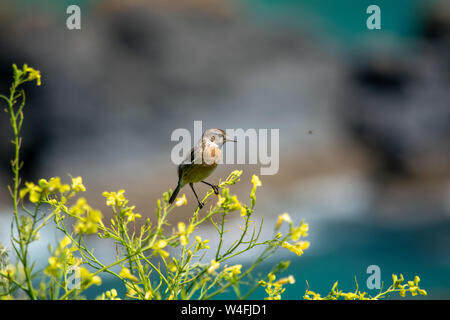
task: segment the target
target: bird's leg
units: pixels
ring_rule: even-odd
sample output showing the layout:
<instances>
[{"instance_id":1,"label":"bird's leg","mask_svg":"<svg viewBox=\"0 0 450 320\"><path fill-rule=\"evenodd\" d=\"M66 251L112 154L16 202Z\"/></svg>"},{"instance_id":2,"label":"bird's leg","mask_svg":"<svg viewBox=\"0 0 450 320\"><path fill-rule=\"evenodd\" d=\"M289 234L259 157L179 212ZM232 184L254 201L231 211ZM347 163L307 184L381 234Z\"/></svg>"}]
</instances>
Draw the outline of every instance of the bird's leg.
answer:
<instances>
[{"instance_id":1,"label":"bird's leg","mask_svg":"<svg viewBox=\"0 0 450 320\"><path fill-rule=\"evenodd\" d=\"M199 199L195 190L193 186L193 183L191 183L189 184L198 202L199 208L202 209L204 205Z\"/></svg>"},{"instance_id":2,"label":"bird's leg","mask_svg":"<svg viewBox=\"0 0 450 320\"><path fill-rule=\"evenodd\" d=\"M210 186L210 188L211 186L213 190L216 195L220 194L219 193L219 189L218 185L213 185L205 181L201 181L201 182Z\"/></svg>"}]
</instances>

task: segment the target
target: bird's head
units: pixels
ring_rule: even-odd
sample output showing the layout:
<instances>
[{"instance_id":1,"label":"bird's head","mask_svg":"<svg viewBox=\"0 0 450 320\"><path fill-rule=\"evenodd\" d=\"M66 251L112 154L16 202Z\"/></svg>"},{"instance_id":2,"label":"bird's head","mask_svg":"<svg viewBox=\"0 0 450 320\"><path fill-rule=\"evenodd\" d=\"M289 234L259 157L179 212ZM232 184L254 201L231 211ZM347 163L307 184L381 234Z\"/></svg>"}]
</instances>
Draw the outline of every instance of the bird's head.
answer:
<instances>
[{"instance_id":1,"label":"bird's head","mask_svg":"<svg viewBox=\"0 0 450 320\"><path fill-rule=\"evenodd\" d=\"M236 142L236 140L231 138L227 136L224 130L215 128L214 128L206 130L203 134L203 140L207 143L215 144L219 147L220 147L226 142Z\"/></svg>"}]
</instances>

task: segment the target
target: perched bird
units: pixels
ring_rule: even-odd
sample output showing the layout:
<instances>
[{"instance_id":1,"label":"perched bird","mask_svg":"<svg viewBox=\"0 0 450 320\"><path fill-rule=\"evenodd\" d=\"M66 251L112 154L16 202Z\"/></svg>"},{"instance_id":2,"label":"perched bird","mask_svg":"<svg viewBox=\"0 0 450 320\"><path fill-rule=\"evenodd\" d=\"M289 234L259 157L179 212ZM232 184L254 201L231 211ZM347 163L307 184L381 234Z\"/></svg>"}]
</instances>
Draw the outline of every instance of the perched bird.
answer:
<instances>
[{"instance_id":1,"label":"perched bird","mask_svg":"<svg viewBox=\"0 0 450 320\"><path fill-rule=\"evenodd\" d=\"M223 130L215 128L209 129L204 132L201 139L197 142L191 150L190 154L178 167L178 183L170 198L169 203L172 204L175 200L181 188L187 184L190 186L197 200L200 210L204 205L199 199L193 185L194 183L201 182L208 185L213 188L215 195L219 193L218 186L204 181L216 168L222 156L222 152L221 149L224 143L228 141L237 142L233 139L230 139Z\"/></svg>"}]
</instances>

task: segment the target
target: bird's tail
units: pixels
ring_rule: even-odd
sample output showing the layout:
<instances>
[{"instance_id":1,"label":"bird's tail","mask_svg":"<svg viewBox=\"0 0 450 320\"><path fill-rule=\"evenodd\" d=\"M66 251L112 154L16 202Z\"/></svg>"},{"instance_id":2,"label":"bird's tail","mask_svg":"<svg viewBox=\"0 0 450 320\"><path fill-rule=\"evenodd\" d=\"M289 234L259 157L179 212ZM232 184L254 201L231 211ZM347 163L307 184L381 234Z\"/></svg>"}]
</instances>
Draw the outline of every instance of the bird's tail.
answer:
<instances>
[{"instance_id":1,"label":"bird's tail","mask_svg":"<svg viewBox=\"0 0 450 320\"><path fill-rule=\"evenodd\" d=\"M175 200L181 188L181 181L179 181L177 186L173 192L170 198L169 203L170 204L172 204Z\"/></svg>"}]
</instances>

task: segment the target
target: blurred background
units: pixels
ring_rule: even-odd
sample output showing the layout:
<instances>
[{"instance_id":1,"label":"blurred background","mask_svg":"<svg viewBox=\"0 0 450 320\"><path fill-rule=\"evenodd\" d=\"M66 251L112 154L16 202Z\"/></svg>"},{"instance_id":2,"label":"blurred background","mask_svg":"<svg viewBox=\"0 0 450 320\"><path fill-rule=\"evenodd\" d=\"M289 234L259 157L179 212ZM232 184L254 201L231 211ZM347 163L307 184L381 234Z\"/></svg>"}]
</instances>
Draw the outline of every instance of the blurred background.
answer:
<instances>
[{"instance_id":1,"label":"blurred background","mask_svg":"<svg viewBox=\"0 0 450 320\"><path fill-rule=\"evenodd\" d=\"M380 266L382 281L389 285L392 273L403 273L408 280L420 274L422 287L429 292L428 298L450 299L450 3L446 1L414 0L341 1L269 0L226 1L222 0L111 0L59 1L1 0L0 5L0 93L8 92L13 63L27 63L42 72L42 86L29 85L27 92L22 154L24 179L28 181L57 175L68 179L68 174L83 177L89 203L108 215L101 192L124 188L127 196L143 216L154 220L156 200L177 182L176 166L170 160L172 130L179 128L193 129L194 120L203 120L203 128L280 128L280 167L277 175L261 177L263 185L258 191L255 223L264 215L264 237L270 237L278 214L288 211L295 222L305 219L310 225L310 247L300 259L287 250L278 254L257 272L266 273L278 260L292 260L287 274L294 274L297 284L287 287L284 298L299 299L305 294L307 279L311 289L326 294L337 279L342 289L353 292L355 276L361 289L373 294L377 292L366 288L367 266ZM11 216L11 204L6 186L10 183L11 135L8 119L5 113L0 120L0 242L8 245ZM244 171L242 181L231 189L242 200L247 198L251 187L250 176L259 173L259 165L221 165L208 180L215 183L236 168ZM193 193L186 187L188 206L177 209L170 222L186 221L197 205ZM68 30L66 9L72 3L81 7L81 30ZM368 30L366 8L374 3L381 8L381 30ZM49 230L34 247L35 258L47 253L46 242L53 242L58 235ZM114 257L115 251L92 239L92 244L106 260ZM230 238L237 235L241 219L229 220ZM107 280L92 296L115 285ZM207 226L199 233L212 238L215 231ZM266 295L262 289L251 297L258 300ZM236 263L251 264L251 255ZM202 194L209 189L199 185L196 190Z\"/></svg>"}]
</instances>

